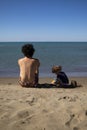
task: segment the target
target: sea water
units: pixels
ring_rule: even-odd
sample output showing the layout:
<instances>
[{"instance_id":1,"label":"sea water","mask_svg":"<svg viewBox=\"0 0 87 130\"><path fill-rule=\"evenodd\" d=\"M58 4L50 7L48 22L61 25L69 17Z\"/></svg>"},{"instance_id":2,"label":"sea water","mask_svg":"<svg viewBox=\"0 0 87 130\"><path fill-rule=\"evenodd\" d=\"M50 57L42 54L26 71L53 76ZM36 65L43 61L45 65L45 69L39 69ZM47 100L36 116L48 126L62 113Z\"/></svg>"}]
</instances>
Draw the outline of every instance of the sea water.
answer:
<instances>
[{"instance_id":1,"label":"sea water","mask_svg":"<svg viewBox=\"0 0 87 130\"><path fill-rule=\"evenodd\" d=\"M52 77L53 75L51 71L52 66L55 65L61 65L63 70L64 71L66 72L68 76L87 76L87 42L0 42L0 77L17 77L19 76L19 72L18 59L24 57L21 51L22 44L23 45L27 43L30 43L34 45L35 51L34 56L32 57L38 58L40 61L40 69L39 73L40 77Z\"/></svg>"}]
</instances>

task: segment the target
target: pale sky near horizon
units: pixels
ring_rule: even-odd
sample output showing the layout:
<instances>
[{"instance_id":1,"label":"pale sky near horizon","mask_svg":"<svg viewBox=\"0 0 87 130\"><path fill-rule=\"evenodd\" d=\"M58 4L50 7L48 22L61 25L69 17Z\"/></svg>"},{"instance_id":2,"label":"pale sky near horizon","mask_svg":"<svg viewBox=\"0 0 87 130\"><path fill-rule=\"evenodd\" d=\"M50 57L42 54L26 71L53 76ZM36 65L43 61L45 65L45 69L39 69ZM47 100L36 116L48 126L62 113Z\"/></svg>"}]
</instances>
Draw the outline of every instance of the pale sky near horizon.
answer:
<instances>
[{"instance_id":1,"label":"pale sky near horizon","mask_svg":"<svg viewBox=\"0 0 87 130\"><path fill-rule=\"evenodd\" d=\"M1 43L3 41L87 41L87 0L0 0L0 39Z\"/></svg>"}]
</instances>

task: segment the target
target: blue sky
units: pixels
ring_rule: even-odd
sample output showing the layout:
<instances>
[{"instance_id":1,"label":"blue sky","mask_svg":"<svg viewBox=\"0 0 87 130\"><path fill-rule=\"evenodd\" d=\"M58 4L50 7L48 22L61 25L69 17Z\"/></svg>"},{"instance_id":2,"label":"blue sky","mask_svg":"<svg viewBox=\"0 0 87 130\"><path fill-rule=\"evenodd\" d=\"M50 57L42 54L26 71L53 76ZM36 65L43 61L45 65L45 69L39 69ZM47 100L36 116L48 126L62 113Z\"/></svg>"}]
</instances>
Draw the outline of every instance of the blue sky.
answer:
<instances>
[{"instance_id":1,"label":"blue sky","mask_svg":"<svg viewBox=\"0 0 87 130\"><path fill-rule=\"evenodd\" d=\"M87 41L87 0L0 0L0 41Z\"/></svg>"}]
</instances>

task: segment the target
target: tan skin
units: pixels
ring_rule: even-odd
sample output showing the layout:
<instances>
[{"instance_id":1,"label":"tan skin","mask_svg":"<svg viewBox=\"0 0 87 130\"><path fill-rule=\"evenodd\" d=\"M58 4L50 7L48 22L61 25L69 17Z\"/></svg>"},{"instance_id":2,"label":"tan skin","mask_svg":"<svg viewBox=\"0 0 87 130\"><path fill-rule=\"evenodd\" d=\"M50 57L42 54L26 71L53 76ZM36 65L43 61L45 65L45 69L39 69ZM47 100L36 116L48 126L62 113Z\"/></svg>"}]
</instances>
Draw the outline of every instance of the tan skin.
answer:
<instances>
[{"instance_id":1,"label":"tan skin","mask_svg":"<svg viewBox=\"0 0 87 130\"><path fill-rule=\"evenodd\" d=\"M37 76L39 72L39 68L40 64L38 59L36 59L29 57L26 57L22 58L18 60L18 64L20 69L20 78L22 83L27 84L25 83L30 84L33 86L33 85L35 81L35 74L37 74Z\"/></svg>"}]
</instances>

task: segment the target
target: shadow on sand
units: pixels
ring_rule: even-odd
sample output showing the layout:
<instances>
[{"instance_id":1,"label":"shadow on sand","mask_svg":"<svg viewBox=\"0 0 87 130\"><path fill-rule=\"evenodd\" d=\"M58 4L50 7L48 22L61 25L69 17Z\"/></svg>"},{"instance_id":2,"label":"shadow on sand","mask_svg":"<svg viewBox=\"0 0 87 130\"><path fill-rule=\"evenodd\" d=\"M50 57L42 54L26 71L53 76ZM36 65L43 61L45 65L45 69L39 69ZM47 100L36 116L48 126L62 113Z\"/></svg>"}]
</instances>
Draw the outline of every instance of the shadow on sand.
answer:
<instances>
[{"instance_id":1,"label":"shadow on sand","mask_svg":"<svg viewBox=\"0 0 87 130\"><path fill-rule=\"evenodd\" d=\"M75 86L70 85L62 86L58 86L51 84L45 83L43 84L39 84L35 87L29 87L31 86L25 88L60 88L69 89L73 89L79 87L83 87L81 85Z\"/></svg>"}]
</instances>

